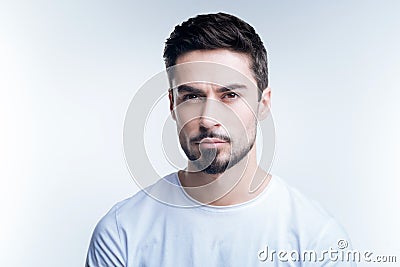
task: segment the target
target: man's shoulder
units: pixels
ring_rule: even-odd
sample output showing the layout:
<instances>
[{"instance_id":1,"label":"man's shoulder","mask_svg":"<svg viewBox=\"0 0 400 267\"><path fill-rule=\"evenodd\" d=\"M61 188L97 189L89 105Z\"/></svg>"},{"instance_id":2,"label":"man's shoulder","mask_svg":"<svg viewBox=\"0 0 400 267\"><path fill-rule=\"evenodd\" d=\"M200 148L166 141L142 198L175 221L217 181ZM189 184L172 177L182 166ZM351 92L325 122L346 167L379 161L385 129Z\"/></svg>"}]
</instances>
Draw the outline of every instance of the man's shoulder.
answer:
<instances>
[{"instance_id":1,"label":"man's shoulder","mask_svg":"<svg viewBox=\"0 0 400 267\"><path fill-rule=\"evenodd\" d=\"M172 178L171 175L167 175L154 184L137 192L132 196L117 203L101 218L94 229L89 248L85 266L125 266L126 256L126 248L127 244L126 239L126 233L128 232L135 235L140 234L140 230L143 229L143 225L139 225L142 218L149 215L154 217L160 209L157 202L154 198L150 197L148 192L155 188L160 187L160 183L166 182Z\"/></svg>"},{"instance_id":2,"label":"man's shoulder","mask_svg":"<svg viewBox=\"0 0 400 267\"><path fill-rule=\"evenodd\" d=\"M295 232L300 232L309 236L316 235L324 231L328 227L334 224L340 227L335 218L317 201L311 198L290 185L283 179L275 175L274 180L274 195L271 200L271 202L275 203L276 214L280 219L279 221Z\"/></svg>"},{"instance_id":3,"label":"man's shoulder","mask_svg":"<svg viewBox=\"0 0 400 267\"><path fill-rule=\"evenodd\" d=\"M319 218L322 220L328 220L332 219L332 215L317 201L308 196L307 196L296 188L288 184L285 180L278 176L275 176L274 179L275 179L276 195L280 200L280 204L281 208L295 215L298 215L302 217L311 216L315 219Z\"/></svg>"},{"instance_id":4,"label":"man's shoulder","mask_svg":"<svg viewBox=\"0 0 400 267\"><path fill-rule=\"evenodd\" d=\"M101 221L108 222L113 221L113 222L117 221L118 223L122 221L126 218L131 218L138 214L144 209L149 212L151 207L157 206L163 203L162 199L158 198L159 194L166 192L168 185L172 185L176 183L175 178L176 173L171 173L161 178L155 183L151 185L141 189L130 197L116 203L112 207L104 216Z\"/></svg>"},{"instance_id":5,"label":"man's shoulder","mask_svg":"<svg viewBox=\"0 0 400 267\"><path fill-rule=\"evenodd\" d=\"M289 228L300 236L314 237L307 242L307 246L308 246L315 242L321 242L321 240L326 239L325 241L334 241L340 238L349 240L347 234L342 225L318 202L288 184L281 177L275 177L276 191L276 195L282 203L278 204L281 218L286 222Z\"/></svg>"}]
</instances>

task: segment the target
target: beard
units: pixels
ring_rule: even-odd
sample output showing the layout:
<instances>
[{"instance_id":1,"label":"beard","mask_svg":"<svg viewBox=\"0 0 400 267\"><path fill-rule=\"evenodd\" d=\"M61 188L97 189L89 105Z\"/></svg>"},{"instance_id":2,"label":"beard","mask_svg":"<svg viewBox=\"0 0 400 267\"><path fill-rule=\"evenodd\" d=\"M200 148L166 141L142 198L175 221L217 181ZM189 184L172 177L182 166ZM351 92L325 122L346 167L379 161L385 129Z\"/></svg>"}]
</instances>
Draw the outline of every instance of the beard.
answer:
<instances>
[{"instance_id":1,"label":"beard","mask_svg":"<svg viewBox=\"0 0 400 267\"><path fill-rule=\"evenodd\" d=\"M249 143L247 140L238 140L238 144L232 143L228 137L209 133L203 133L191 140L201 141L204 138L214 138L214 137L222 139L228 142L230 146L230 149L220 149L216 148L200 149L199 145L194 149L190 149L191 142L188 143L184 137L179 138L182 149L188 158L198 170L207 174L220 174L234 166L244 158L254 146L256 137L256 131L254 130L250 137Z\"/></svg>"}]
</instances>

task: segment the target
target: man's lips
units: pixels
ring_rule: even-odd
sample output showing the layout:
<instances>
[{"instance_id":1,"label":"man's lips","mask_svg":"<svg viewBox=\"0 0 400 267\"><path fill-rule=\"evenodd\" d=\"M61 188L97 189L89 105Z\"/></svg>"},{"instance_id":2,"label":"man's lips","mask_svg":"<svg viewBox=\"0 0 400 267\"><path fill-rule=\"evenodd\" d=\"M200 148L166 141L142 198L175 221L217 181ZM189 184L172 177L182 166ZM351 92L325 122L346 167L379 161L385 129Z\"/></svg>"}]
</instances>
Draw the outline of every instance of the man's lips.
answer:
<instances>
[{"instance_id":1,"label":"man's lips","mask_svg":"<svg viewBox=\"0 0 400 267\"><path fill-rule=\"evenodd\" d=\"M227 143L227 141L219 139L220 138L204 138L201 140L194 143L197 144L214 144Z\"/></svg>"},{"instance_id":2,"label":"man's lips","mask_svg":"<svg viewBox=\"0 0 400 267\"><path fill-rule=\"evenodd\" d=\"M220 147L224 146L230 142L217 138L204 138L199 141L195 141L194 144L197 146L204 148L211 149Z\"/></svg>"}]
</instances>

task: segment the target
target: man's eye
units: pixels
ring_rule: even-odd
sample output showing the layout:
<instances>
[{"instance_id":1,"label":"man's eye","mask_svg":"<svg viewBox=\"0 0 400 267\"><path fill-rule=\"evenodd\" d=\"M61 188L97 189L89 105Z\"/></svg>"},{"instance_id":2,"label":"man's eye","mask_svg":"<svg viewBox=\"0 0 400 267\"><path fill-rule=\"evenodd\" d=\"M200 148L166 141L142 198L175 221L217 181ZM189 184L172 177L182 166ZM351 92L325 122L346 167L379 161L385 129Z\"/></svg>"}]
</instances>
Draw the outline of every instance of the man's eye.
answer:
<instances>
[{"instance_id":1,"label":"man's eye","mask_svg":"<svg viewBox=\"0 0 400 267\"><path fill-rule=\"evenodd\" d=\"M234 99L238 97L239 97L236 93L230 92L232 93L228 93L223 96L223 98L228 99Z\"/></svg>"},{"instance_id":2,"label":"man's eye","mask_svg":"<svg viewBox=\"0 0 400 267\"><path fill-rule=\"evenodd\" d=\"M199 100L202 98L195 94L187 94L183 96L183 99L184 101L189 100Z\"/></svg>"}]
</instances>

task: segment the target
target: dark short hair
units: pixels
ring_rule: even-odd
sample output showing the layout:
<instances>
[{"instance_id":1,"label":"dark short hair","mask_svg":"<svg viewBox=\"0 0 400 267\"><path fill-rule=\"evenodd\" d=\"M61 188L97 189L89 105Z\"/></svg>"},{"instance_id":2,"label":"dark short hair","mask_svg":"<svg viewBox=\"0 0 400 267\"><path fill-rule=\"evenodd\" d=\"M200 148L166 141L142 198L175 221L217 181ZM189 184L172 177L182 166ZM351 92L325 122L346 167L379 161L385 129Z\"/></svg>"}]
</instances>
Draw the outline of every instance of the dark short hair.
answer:
<instances>
[{"instance_id":1,"label":"dark short hair","mask_svg":"<svg viewBox=\"0 0 400 267\"><path fill-rule=\"evenodd\" d=\"M259 89L264 90L268 85L268 75L267 52L261 39L252 26L235 16L221 12L214 14L206 14L198 15L189 19L181 24L176 26L170 36L166 41L163 55L165 62L167 68L175 65L178 57L188 52L196 50L229 49L233 51L247 54L251 60L251 68L253 72Z\"/></svg>"}]
</instances>

